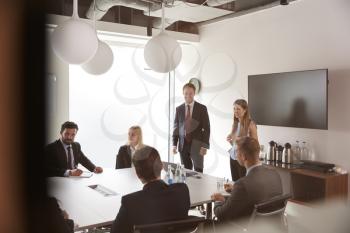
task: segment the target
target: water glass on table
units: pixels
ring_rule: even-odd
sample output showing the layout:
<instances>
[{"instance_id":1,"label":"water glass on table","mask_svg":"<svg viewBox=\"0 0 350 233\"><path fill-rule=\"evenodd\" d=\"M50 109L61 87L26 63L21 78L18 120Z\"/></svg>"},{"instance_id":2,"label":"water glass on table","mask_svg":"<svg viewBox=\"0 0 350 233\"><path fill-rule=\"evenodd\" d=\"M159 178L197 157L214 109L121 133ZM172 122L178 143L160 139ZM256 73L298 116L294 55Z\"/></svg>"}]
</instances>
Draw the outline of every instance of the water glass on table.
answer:
<instances>
[{"instance_id":1,"label":"water glass on table","mask_svg":"<svg viewBox=\"0 0 350 233\"><path fill-rule=\"evenodd\" d=\"M225 178L217 178L217 192L220 193L226 190L224 190Z\"/></svg>"},{"instance_id":2,"label":"water glass on table","mask_svg":"<svg viewBox=\"0 0 350 233\"><path fill-rule=\"evenodd\" d=\"M226 190L231 187L232 188L233 183L228 180L229 179L223 178L217 178L217 192L220 193L224 194L228 191Z\"/></svg>"}]
</instances>

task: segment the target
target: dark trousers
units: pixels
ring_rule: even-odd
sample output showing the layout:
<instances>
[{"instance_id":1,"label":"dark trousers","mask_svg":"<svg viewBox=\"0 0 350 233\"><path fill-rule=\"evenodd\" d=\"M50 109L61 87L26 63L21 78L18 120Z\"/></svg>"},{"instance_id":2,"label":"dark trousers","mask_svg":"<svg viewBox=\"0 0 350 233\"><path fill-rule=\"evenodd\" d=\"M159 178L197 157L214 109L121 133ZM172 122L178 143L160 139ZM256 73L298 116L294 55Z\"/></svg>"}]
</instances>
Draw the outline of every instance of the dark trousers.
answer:
<instances>
[{"instance_id":1,"label":"dark trousers","mask_svg":"<svg viewBox=\"0 0 350 233\"><path fill-rule=\"evenodd\" d=\"M193 164L194 164L191 157L191 147L192 143L189 143L185 141L183 146L183 150L180 152L181 162L184 166L187 170L188 169L192 170L193 168ZM194 166L194 170L198 172L203 173L203 168L198 167L197 168L195 164Z\"/></svg>"},{"instance_id":2,"label":"dark trousers","mask_svg":"<svg viewBox=\"0 0 350 233\"><path fill-rule=\"evenodd\" d=\"M232 160L234 159L230 158L230 162L231 176L233 181L237 181L240 178L245 176L246 174L246 168L241 166L238 162L237 160Z\"/></svg>"}]
</instances>

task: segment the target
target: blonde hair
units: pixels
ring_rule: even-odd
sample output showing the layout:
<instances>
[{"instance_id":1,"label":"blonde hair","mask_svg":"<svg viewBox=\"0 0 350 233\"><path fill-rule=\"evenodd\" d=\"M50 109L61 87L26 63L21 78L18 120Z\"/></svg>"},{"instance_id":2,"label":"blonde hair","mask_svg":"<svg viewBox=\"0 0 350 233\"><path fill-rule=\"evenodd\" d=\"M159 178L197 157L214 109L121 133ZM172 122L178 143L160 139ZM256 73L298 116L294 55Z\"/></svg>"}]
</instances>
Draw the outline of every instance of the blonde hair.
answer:
<instances>
[{"instance_id":1,"label":"blonde hair","mask_svg":"<svg viewBox=\"0 0 350 233\"><path fill-rule=\"evenodd\" d=\"M241 125L240 131L238 136L248 136L249 124L250 126L251 121L251 117L249 112L248 105L247 101L243 99L237 99L234 103L234 105L238 105L238 106L242 107L243 110L245 110L245 114L244 114L242 122L241 123L240 121ZM239 120L238 118L234 116L234 119L232 132L236 132L238 127Z\"/></svg>"},{"instance_id":2,"label":"blonde hair","mask_svg":"<svg viewBox=\"0 0 350 233\"><path fill-rule=\"evenodd\" d=\"M140 148L144 147L142 134L142 130L140 126L132 126L129 128L129 132L131 130L135 132L138 136L138 142L135 149L142 149ZM129 146L131 142L130 142L128 138L127 146L128 144Z\"/></svg>"}]
</instances>

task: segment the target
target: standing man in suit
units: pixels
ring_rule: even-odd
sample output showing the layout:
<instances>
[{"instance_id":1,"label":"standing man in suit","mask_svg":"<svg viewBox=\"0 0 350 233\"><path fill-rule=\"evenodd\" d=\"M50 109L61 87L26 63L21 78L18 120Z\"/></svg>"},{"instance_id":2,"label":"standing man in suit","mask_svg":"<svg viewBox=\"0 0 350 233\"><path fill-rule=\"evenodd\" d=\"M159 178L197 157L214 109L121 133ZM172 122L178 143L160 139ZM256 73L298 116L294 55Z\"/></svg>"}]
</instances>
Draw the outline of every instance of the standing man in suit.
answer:
<instances>
[{"instance_id":1,"label":"standing man in suit","mask_svg":"<svg viewBox=\"0 0 350 233\"><path fill-rule=\"evenodd\" d=\"M160 177L163 166L158 151L154 148L146 146L136 151L132 159L137 175L140 180L144 185L142 190L123 196L121 202L121 206L111 229L111 233L132 233L134 225L148 224L166 221L186 219L188 215L188 211L190 207L190 200L189 191L187 185L183 183L178 183L170 185L166 184Z\"/></svg>"},{"instance_id":2,"label":"standing man in suit","mask_svg":"<svg viewBox=\"0 0 350 233\"><path fill-rule=\"evenodd\" d=\"M246 176L239 179L238 181L226 188L226 190L231 192L231 194L226 200L221 193L216 193L211 196L212 200L216 201L214 208L214 212L219 221L234 220L249 216L253 211L254 205L271 199L282 194L282 183L279 175L275 170L262 166L259 160L260 147L258 141L253 138L245 136L236 140L237 150L237 160L240 165L246 167Z\"/></svg>"},{"instance_id":3,"label":"standing man in suit","mask_svg":"<svg viewBox=\"0 0 350 233\"><path fill-rule=\"evenodd\" d=\"M81 150L80 144L73 141L76 135L78 130L78 125L73 122L68 121L62 124L60 134L61 138L45 147L45 160L46 172L47 176L79 176L82 174L82 170L78 169L77 167L79 163L81 164L90 171L96 173L102 173L103 169L94 165L84 154Z\"/></svg>"},{"instance_id":4,"label":"standing man in suit","mask_svg":"<svg viewBox=\"0 0 350 233\"><path fill-rule=\"evenodd\" d=\"M180 153L181 161L184 165L186 169L193 169L198 172L203 172L203 168L204 156L209 148L210 128L210 123L208 113L206 106L194 101L196 87L192 84L188 83L183 86L183 93L185 101L186 102L176 108L176 113L174 123L174 128L172 137L173 139L173 153L177 154L177 148Z\"/></svg>"}]
</instances>

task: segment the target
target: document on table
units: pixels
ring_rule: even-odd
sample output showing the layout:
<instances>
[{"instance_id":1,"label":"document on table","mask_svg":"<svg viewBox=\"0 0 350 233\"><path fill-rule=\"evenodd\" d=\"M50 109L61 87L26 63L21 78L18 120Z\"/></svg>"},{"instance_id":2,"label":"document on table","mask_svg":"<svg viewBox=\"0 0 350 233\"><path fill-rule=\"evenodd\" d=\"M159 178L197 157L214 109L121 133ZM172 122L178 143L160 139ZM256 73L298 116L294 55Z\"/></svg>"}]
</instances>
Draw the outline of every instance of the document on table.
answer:
<instances>
[{"instance_id":1,"label":"document on table","mask_svg":"<svg viewBox=\"0 0 350 233\"><path fill-rule=\"evenodd\" d=\"M93 176L93 173L91 172L85 171L84 170L80 176L70 176L70 178L89 178Z\"/></svg>"},{"instance_id":2,"label":"document on table","mask_svg":"<svg viewBox=\"0 0 350 233\"><path fill-rule=\"evenodd\" d=\"M97 185L89 185L88 187L96 191L106 197L110 196L114 196L119 194L110 189L99 184L95 184Z\"/></svg>"}]
</instances>

